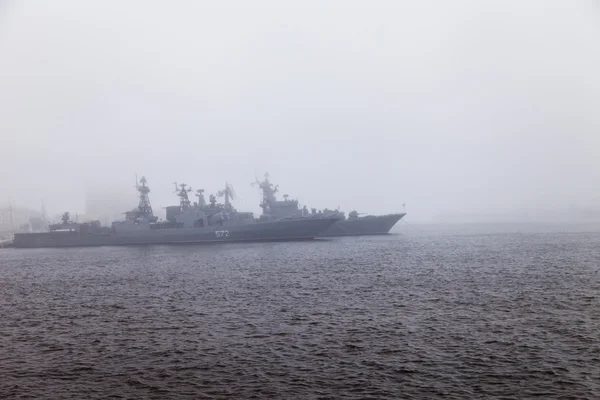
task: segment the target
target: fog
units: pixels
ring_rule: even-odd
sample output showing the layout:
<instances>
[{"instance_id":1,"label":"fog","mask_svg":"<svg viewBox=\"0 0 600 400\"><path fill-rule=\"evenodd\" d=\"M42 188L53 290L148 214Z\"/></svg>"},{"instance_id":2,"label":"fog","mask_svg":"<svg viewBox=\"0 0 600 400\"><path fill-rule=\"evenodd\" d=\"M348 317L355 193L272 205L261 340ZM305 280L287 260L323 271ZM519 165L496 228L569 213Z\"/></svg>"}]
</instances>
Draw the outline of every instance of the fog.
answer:
<instances>
[{"instance_id":1,"label":"fog","mask_svg":"<svg viewBox=\"0 0 600 400\"><path fill-rule=\"evenodd\" d=\"M116 193L135 202L134 174L145 175L152 189L151 198L155 209L176 203L172 181L215 192L231 182L238 196L234 203L238 209L258 212L259 193L249 183L267 171L282 190L308 206L376 213L400 211L405 202L409 221L430 221L441 215L483 214L506 215L532 210L557 210L572 207L600 207L600 8L595 1L361 1L247 2L65 1L13 1L0 5L0 200L39 210L42 199L50 213L85 211L86 192Z\"/></svg>"}]
</instances>

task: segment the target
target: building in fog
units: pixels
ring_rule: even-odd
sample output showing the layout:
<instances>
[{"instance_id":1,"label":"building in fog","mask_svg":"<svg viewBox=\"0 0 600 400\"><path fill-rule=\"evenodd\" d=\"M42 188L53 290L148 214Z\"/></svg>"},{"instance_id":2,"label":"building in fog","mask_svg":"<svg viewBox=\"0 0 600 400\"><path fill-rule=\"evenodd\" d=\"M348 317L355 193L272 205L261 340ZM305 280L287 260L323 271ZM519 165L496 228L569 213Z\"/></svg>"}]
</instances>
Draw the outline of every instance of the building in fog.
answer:
<instances>
[{"instance_id":1,"label":"building in fog","mask_svg":"<svg viewBox=\"0 0 600 400\"><path fill-rule=\"evenodd\" d=\"M21 232L32 231L41 231L45 230L45 225L44 218L41 212L21 207L6 205L7 206L0 205L0 238L5 237L17 231Z\"/></svg>"},{"instance_id":2,"label":"building in fog","mask_svg":"<svg viewBox=\"0 0 600 400\"><path fill-rule=\"evenodd\" d=\"M108 225L114 221L123 219L123 214L128 211L137 206L137 201L136 192L130 188L106 187L95 187L92 189L87 189L85 195L85 220L99 220L104 225Z\"/></svg>"}]
</instances>

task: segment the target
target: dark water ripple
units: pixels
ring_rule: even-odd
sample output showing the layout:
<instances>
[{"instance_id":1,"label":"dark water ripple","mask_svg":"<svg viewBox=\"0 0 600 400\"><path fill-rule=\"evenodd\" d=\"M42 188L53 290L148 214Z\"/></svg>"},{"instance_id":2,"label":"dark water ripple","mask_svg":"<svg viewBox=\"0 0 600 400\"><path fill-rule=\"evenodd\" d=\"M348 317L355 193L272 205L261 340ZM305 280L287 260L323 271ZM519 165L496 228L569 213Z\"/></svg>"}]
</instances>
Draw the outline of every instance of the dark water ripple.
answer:
<instances>
[{"instance_id":1,"label":"dark water ripple","mask_svg":"<svg viewBox=\"0 0 600 400\"><path fill-rule=\"evenodd\" d=\"M453 235L406 235L370 238L354 238L309 243L85 249L63 250L0 250L0 398L195 398L342 398L359 399L434 398L600 398L600 235L596 233L574 234L535 234Z\"/></svg>"}]
</instances>

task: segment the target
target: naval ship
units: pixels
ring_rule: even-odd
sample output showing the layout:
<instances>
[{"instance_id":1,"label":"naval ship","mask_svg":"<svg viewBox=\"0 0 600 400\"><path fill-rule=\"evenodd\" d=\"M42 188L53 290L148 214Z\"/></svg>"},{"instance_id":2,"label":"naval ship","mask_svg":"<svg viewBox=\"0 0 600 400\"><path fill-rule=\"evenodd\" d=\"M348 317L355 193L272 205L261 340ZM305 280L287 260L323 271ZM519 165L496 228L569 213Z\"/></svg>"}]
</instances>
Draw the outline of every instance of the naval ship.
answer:
<instances>
[{"instance_id":1,"label":"naval ship","mask_svg":"<svg viewBox=\"0 0 600 400\"><path fill-rule=\"evenodd\" d=\"M286 216L279 218L255 218L251 212L239 212L229 203L233 192L230 184L222 194L226 197L225 204L217 204L216 196L211 195L209 205L204 201L203 190L196 191L200 202L191 204L188 195L192 189L185 184L176 185L176 192L180 199L180 205L167 208L167 221L159 221L153 212L149 197L150 190L143 176L136 184L136 188L139 193L139 205L134 210L126 212L124 220L113 222L111 227L102 227L99 221L80 223L70 221L69 213L64 214L61 223L50 225L48 232L36 233L16 233L11 247L24 248L127 245L233 242L248 241L275 241L308 240L313 239L340 219L334 216L323 218L316 217Z\"/></svg>"},{"instance_id":2,"label":"naval ship","mask_svg":"<svg viewBox=\"0 0 600 400\"><path fill-rule=\"evenodd\" d=\"M278 200L275 194L279 191L278 185L274 185L270 182L268 172L262 182L257 180L252 184L259 187L262 193L262 201L260 205L263 211L261 217L277 219L284 217L304 217L309 216L321 218L338 218L339 220L333 224L327 229L319 234L320 237L327 236L383 235L381 234L387 234L398 221L406 215L406 213L399 213L383 215L362 215L355 211L351 211L346 218L345 213L338 210L332 210L326 209L317 211L314 207L309 211L306 206L300 208L298 200L290 199L287 193L283 195L284 200Z\"/></svg>"}]
</instances>

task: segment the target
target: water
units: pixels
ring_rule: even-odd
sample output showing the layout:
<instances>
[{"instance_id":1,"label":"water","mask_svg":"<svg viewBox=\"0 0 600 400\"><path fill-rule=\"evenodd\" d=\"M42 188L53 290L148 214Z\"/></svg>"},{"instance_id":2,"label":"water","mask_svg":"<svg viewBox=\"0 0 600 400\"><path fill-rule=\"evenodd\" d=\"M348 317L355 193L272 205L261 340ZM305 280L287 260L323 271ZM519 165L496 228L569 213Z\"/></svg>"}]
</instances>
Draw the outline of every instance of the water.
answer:
<instances>
[{"instance_id":1,"label":"water","mask_svg":"<svg viewBox=\"0 0 600 400\"><path fill-rule=\"evenodd\" d=\"M199 246L164 246L84 249L0 250L0 398L287 398L458 398L600 397L600 232L502 232L498 233L418 232L407 229L403 235L338 239L317 242Z\"/></svg>"}]
</instances>

